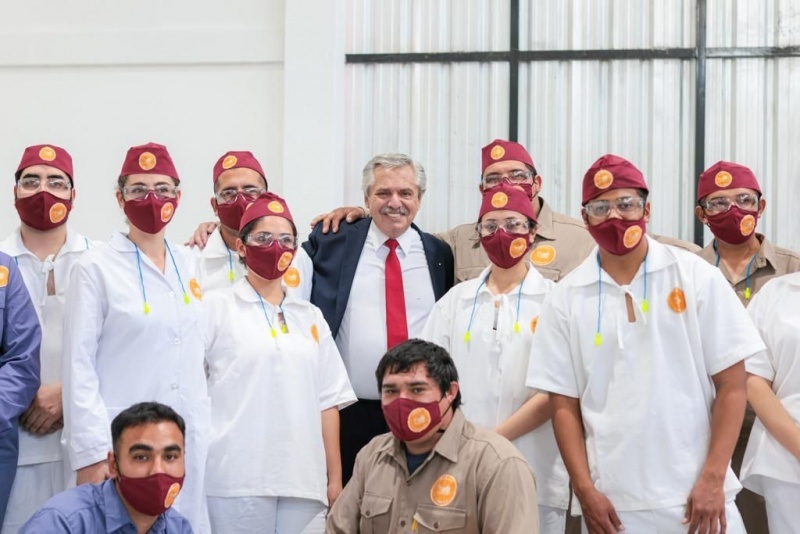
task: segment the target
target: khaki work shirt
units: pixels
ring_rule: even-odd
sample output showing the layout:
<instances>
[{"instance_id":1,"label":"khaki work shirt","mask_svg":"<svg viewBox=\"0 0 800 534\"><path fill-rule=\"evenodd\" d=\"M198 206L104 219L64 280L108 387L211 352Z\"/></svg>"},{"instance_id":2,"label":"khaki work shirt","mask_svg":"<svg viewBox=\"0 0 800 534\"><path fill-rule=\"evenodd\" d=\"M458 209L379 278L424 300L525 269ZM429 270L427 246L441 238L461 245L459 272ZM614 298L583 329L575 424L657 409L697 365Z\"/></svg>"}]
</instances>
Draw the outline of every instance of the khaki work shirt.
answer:
<instances>
[{"instance_id":1,"label":"khaki work shirt","mask_svg":"<svg viewBox=\"0 0 800 534\"><path fill-rule=\"evenodd\" d=\"M694 253L698 253L703 249L697 245L693 243L668 236L664 235L660 235L652 234L651 237L663 244L672 246Z\"/></svg>"},{"instance_id":2,"label":"khaki work shirt","mask_svg":"<svg viewBox=\"0 0 800 534\"><path fill-rule=\"evenodd\" d=\"M761 288L767 282L775 277L795 272L800 271L800 255L790 250L775 246L761 234L756 235L761 244L749 272L750 299L746 298L745 293L748 284L746 268L736 279L732 276L722 262L717 263L717 255L713 241L698 253L701 257L713 265L717 266L733 288L743 305L747 306L750 300Z\"/></svg>"},{"instance_id":3,"label":"khaki work shirt","mask_svg":"<svg viewBox=\"0 0 800 534\"><path fill-rule=\"evenodd\" d=\"M413 474L409 476L405 448L391 433L375 437L357 456L353 476L337 499L328 516L326 534L378 534L448 532L471 534L493 534L540 533L534 476L526 460L509 441L490 431L477 427L465 419L463 413L457 409L451 422L429 456Z\"/></svg>"},{"instance_id":4,"label":"khaki work shirt","mask_svg":"<svg viewBox=\"0 0 800 534\"><path fill-rule=\"evenodd\" d=\"M539 197L540 204L537 231L528 259L533 266L548 280L558 281L580 264L588 255L596 244L581 221L553 211L543 198ZM491 263L480 244L480 239L475 227L475 223L461 225L436 236L450 245L454 255L456 283L475 278Z\"/></svg>"}]
</instances>

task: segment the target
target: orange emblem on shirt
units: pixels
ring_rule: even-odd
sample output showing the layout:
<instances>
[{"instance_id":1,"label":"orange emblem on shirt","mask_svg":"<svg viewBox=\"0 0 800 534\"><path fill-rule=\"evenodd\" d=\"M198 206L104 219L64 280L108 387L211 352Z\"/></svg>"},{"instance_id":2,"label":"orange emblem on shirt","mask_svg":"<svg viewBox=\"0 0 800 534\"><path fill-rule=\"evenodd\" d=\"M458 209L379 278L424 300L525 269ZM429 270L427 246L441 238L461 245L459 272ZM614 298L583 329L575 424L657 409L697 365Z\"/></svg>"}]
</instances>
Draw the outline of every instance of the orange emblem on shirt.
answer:
<instances>
[{"instance_id":1,"label":"orange emblem on shirt","mask_svg":"<svg viewBox=\"0 0 800 534\"><path fill-rule=\"evenodd\" d=\"M519 237L512 241L509 248L509 252L512 258L518 258L523 255L526 251L528 247L528 242L525 238Z\"/></svg>"},{"instance_id":2,"label":"orange emblem on shirt","mask_svg":"<svg viewBox=\"0 0 800 534\"><path fill-rule=\"evenodd\" d=\"M4 287L8 284L9 278L9 269L5 266L0 266L0 288Z\"/></svg>"},{"instance_id":3,"label":"orange emblem on shirt","mask_svg":"<svg viewBox=\"0 0 800 534\"><path fill-rule=\"evenodd\" d=\"M238 160L236 156L234 155L227 155L223 160L222 164L222 168L227 170L233 167L237 164Z\"/></svg>"},{"instance_id":4,"label":"orange emblem on shirt","mask_svg":"<svg viewBox=\"0 0 800 534\"><path fill-rule=\"evenodd\" d=\"M51 222L57 224L64 220L67 214L67 210L66 206L62 203L57 203L50 207L49 213L49 217Z\"/></svg>"},{"instance_id":5,"label":"orange emblem on shirt","mask_svg":"<svg viewBox=\"0 0 800 534\"><path fill-rule=\"evenodd\" d=\"M165 498L164 505L167 508L171 507L178 495L181 489L180 484L176 482L171 485L169 489Z\"/></svg>"},{"instance_id":6,"label":"orange emblem on shirt","mask_svg":"<svg viewBox=\"0 0 800 534\"><path fill-rule=\"evenodd\" d=\"M434 504L438 506L447 506L455 499L457 492L458 484L455 478L452 475L446 474L439 477L434 483L431 489L430 496Z\"/></svg>"},{"instance_id":7,"label":"orange emblem on shirt","mask_svg":"<svg viewBox=\"0 0 800 534\"><path fill-rule=\"evenodd\" d=\"M56 159L56 152L52 147L46 146L40 149L39 154L39 158L45 161L52 161Z\"/></svg>"},{"instance_id":8,"label":"orange emblem on shirt","mask_svg":"<svg viewBox=\"0 0 800 534\"><path fill-rule=\"evenodd\" d=\"M283 213L284 209L280 202L276 201L271 201L268 205L267 207L271 212L276 213Z\"/></svg>"},{"instance_id":9,"label":"orange emblem on shirt","mask_svg":"<svg viewBox=\"0 0 800 534\"><path fill-rule=\"evenodd\" d=\"M317 344L319 344L319 332L318 328L316 324L312 324L310 331L312 337Z\"/></svg>"},{"instance_id":10,"label":"orange emblem on shirt","mask_svg":"<svg viewBox=\"0 0 800 534\"><path fill-rule=\"evenodd\" d=\"M740 221L740 230L743 236L748 236L753 233L756 225L756 221L754 215L747 215Z\"/></svg>"},{"instance_id":11,"label":"orange emblem on shirt","mask_svg":"<svg viewBox=\"0 0 800 534\"><path fill-rule=\"evenodd\" d=\"M678 288L674 288L669 294L667 300L668 307L675 313L683 313L686 309L687 305L685 295L682 289Z\"/></svg>"},{"instance_id":12,"label":"orange emblem on shirt","mask_svg":"<svg viewBox=\"0 0 800 534\"><path fill-rule=\"evenodd\" d=\"M613 175L609 170L601 169L595 173L594 178L594 182L595 186L599 189L606 189L612 185L614 179Z\"/></svg>"},{"instance_id":13,"label":"orange emblem on shirt","mask_svg":"<svg viewBox=\"0 0 800 534\"><path fill-rule=\"evenodd\" d=\"M427 429L431 421L431 416L427 409L420 407L411 411L408 416L407 423L410 430L417 433L421 432Z\"/></svg>"},{"instance_id":14,"label":"orange emblem on shirt","mask_svg":"<svg viewBox=\"0 0 800 534\"><path fill-rule=\"evenodd\" d=\"M623 243L626 248L633 248L639 243L641 239L643 234L641 228L638 226L630 226L625 232L623 236Z\"/></svg>"},{"instance_id":15,"label":"orange emblem on shirt","mask_svg":"<svg viewBox=\"0 0 800 534\"><path fill-rule=\"evenodd\" d=\"M714 182L718 187L723 188L727 187L731 184L733 179L731 174L726 171L719 171L715 176Z\"/></svg>"},{"instance_id":16,"label":"orange emblem on shirt","mask_svg":"<svg viewBox=\"0 0 800 534\"><path fill-rule=\"evenodd\" d=\"M534 265L543 266L547 265L553 262L556 256L556 251L554 247L550 245L539 245L530 253L530 260Z\"/></svg>"},{"instance_id":17,"label":"orange emblem on shirt","mask_svg":"<svg viewBox=\"0 0 800 534\"><path fill-rule=\"evenodd\" d=\"M200 285L196 279L192 278L189 282L189 287L192 294L197 300L202 300L202 290Z\"/></svg>"},{"instance_id":18,"label":"orange emblem on shirt","mask_svg":"<svg viewBox=\"0 0 800 534\"><path fill-rule=\"evenodd\" d=\"M298 269L294 267L290 267L283 275L283 280L286 285L291 288L295 288L299 286L300 282L300 274Z\"/></svg>"},{"instance_id":19,"label":"orange emblem on shirt","mask_svg":"<svg viewBox=\"0 0 800 534\"><path fill-rule=\"evenodd\" d=\"M492 206L496 208L502 208L506 206L508 202L508 198L506 194L502 192L497 192L492 196L491 201Z\"/></svg>"},{"instance_id":20,"label":"orange emblem on shirt","mask_svg":"<svg viewBox=\"0 0 800 534\"><path fill-rule=\"evenodd\" d=\"M169 222L174 214L174 208L171 203L167 203L162 206L161 211L161 220L164 222Z\"/></svg>"},{"instance_id":21,"label":"orange emblem on shirt","mask_svg":"<svg viewBox=\"0 0 800 534\"><path fill-rule=\"evenodd\" d=\"M492 149L490 153L490 157L494 160L498 160L502 158L505 154L505 151L503 147L499 145L495 145Z\"/></svg>"},{"instance_id":22,"label":"orange emblem on shirt","mask_svg":"<svg viewBox=\"0 0 800 534\"><path fill-rule=\"evenodd\" d=\"M284 271L288 268L292 261L293 257L292 253L288 252L284 252L280 257L277 264L278 271Z\"/></svg>"},{"instance_id":23,"label":"orange emblem on shirt","mask_svg":"<svg viewBox=\"0 0 800 534\"><path fill-rule=\"evenodd\" d=\"M150 152L143 152L139 157L138 162L141 169L147 171L152 170L156 165L157 160L154 154Z\"/></svg>"}]
</instances>

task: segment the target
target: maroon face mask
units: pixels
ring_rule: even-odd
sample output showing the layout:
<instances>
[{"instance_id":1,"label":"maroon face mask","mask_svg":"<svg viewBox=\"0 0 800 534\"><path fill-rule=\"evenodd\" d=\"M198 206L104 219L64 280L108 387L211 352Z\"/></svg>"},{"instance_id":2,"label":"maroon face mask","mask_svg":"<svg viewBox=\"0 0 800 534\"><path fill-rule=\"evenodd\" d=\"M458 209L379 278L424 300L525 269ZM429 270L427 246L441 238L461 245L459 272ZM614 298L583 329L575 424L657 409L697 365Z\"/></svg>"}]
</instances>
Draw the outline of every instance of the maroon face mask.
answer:
<instances>
[{"instance_id":1,"label":"maroon face mask","mask_svg":"<svg viewBox=\"0 0 800 534\"><path fill-rule=\"evenodd\" d=\"M67 221L69 212L71 211L72 203L71 199L62 199L57 197L46 191L40 191L31 196L15 199L15 206L22 222L26 225L37 230L43 231L47 231L57 227L63 224Z\"/></svg>"},{"instance_id":2,"label":"maroon face mask","mask_svg":"<svg viewBox=\"0 0 800 534\"><path fill-rule=\"evenodd\" d=\"M422 437L433 427L439 424L443 418L439 408L439 401L424 403L405 398L398 398L386 405L382 405L383 414L388 426L395 437L404 442L414 441Z\"/></svg>"},{"instance_id":3,"label":"maroon face mask","mask_svg":"<svg viewBox=\"0 0 800 534\"><path fill-rule=\"evenodd\" d=\"M116 482L119 491L128 503L137 511L148 516L158 516L170 508L178 495L183 485L184 477L173 477L165 473L158 473L144 478L131 478L120 475Z\"/></svg>"},{"instance_id":4,"label":"maroon face mask","mask_svg":"<svg viewBox=\"0 0 800 534\"><path fill-rule=\"evenodd\" d=\"M588 231L601 248L611 254L621 256L629 253L636 248L642 239L645 233L646 225L644 218L637 220L627 220L616 218L611 218L597 225L588 225Z\"/></svg>"},{"instance_id":5,"label":"maroon face mask","mask_svg":"<svg viewBox=\"0 0 800 534\"><path fill-rule=\"evenodd\" d=\"M246 251L245 262L248 268L262 278L269 280L273 280L281 278L292 262L296 250L283 247L275 240L270 246L254 246L246 245Z\"/></svg>"},{"instance_id":6,"label":"maroon face mask","mask_svg":"<svg viewBox=\"0 0 800 534\"><path fill-rule=\"evenodd\" d=\"M758 216L758 212L744 211L734 204L728 211L713 215L707 215L708 224L712 232L716 237L725 242L734 245L738 245L746 242L755 231Z\"/></svg>"},{"instance_id":7,"label":"maroon face mask","mask_svg":"<svg viewBox=\"0 0 800 534\"><path fill-rule=\"evenodd\" d=\"M148 192L146 196L139 200L125 200L123 210L130 221L135 227L144 232L150 234L156 234L160 232L173 217L177 202L176 198L166 199L159 198L152 192Z\"/></svg>"},{"instance_id":8,"label":"maroon face mask","mask_svg":"<svg viewBox=\"0 0 800 534\"><path fill-rule=\"evenodd\" d=\"M481 236L481 244L488 256L491 262L501 268L508 269L516 265L524 258L525 254L529 247L528 234L514 234L506 232L503 228L498 228L494 234L485 236Z\"/></svg>"},{"instance_id":9,"label":"maroon face mask","mask_svg":"<svg viewBox=\"0 0 800 534\"><path fill-rule=\"evenodd\" d=\"M240 226L241 219L247 206L254 201L239 192L234 201L223 204L217 203L217 212L220 220L223 225L237 232Z\"/></svg>"}]
</instances>

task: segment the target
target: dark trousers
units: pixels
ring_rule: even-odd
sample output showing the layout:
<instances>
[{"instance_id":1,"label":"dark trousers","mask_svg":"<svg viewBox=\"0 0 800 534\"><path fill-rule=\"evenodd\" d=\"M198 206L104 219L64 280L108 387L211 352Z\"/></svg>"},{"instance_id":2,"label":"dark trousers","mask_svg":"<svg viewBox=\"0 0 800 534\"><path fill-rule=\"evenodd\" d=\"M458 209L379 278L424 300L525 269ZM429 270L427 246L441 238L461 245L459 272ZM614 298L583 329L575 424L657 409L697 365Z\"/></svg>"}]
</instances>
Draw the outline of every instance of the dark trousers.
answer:
<instances>
[{"instance_id":1,"label":"dark trousers","mask_svg":"<svg viewBox=\"0 0 800 534\"><path fill-rule=\"evenodd\" d=\"M736 503L742 517L747 532L757 534L769 534L764 497L744 488L736 497ZM745 451L755 418L755 414L748 402L743 424L732 459L732 467L737 477L739 477Z\"/></svg>"},{"instance_id":2,"label":"dark trousers","mask_svg":"<svg viewBox=\"0 0 800 534\"><path fill-rule=\"evenodd\" d=\"M340 411L340 441L342 464L342 481L345 485L352 476L356 457L359 451L376 436L390 431L385 421L379 400L360 400Z\"/></svg>"}]
</instances>

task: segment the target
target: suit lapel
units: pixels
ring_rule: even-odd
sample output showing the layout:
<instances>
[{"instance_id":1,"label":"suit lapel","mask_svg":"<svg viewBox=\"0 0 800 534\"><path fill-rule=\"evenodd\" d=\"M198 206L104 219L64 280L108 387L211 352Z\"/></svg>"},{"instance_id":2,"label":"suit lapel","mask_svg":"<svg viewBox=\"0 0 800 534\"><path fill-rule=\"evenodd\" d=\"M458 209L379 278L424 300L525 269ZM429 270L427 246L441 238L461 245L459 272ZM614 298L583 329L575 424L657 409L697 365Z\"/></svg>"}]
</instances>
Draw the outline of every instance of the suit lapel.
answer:
<instances>
[{"instance_id":1,"label":"suit lapel","mask_svg":"<svg viewBox=\"0 0 800 534\"><path fill-rule=\"evenodd\" d=\"M367 218L355 223L351 228L354 230L347 234L342 262L340 281L336 301L336 311L334 316L338 318L339 323L334 331L334 336L337 333L343 317L352 287L359 259L367 237L371 222L371 218Z\"/></svg>"},{"instance_id":2,"label":"suit lapel","mask_svg":"<svg viewBox=\"0 0 800 534\"><path fill-rule=\"evenodd\" d=\"M439 257L432 237L422 232L416 225L412 223L412 228L420 234L422 243L431 278L434 295L436 300L440 299L446 292L446 282L444 278L445 269L443 263Z\"/></svg>"}]
</instances>

